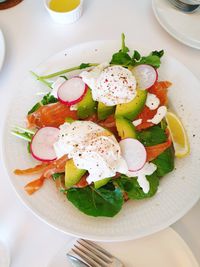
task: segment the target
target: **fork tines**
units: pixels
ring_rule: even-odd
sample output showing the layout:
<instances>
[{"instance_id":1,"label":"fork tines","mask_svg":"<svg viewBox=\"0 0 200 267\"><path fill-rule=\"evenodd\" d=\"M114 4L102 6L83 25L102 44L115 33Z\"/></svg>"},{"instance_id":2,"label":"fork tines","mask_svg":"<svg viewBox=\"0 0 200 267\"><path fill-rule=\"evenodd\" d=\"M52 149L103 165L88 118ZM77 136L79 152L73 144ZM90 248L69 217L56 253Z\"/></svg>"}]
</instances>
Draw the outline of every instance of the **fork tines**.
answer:
<instances>
[{"instance_id":1,"label":"fork tines","mask_svg":"<svg viewBox=\"0 0 200 267\"><path fill-rule=\"evenodd\" d=\"M93 267L105 267L112 263L113 256L108 252L96 244L93 243L93 242L86 240L80 239L76 241L79 243L74 245L74 248L72 248L72 251L85 261L85 262L89 264Z\"/></svg>"}]
</instances>

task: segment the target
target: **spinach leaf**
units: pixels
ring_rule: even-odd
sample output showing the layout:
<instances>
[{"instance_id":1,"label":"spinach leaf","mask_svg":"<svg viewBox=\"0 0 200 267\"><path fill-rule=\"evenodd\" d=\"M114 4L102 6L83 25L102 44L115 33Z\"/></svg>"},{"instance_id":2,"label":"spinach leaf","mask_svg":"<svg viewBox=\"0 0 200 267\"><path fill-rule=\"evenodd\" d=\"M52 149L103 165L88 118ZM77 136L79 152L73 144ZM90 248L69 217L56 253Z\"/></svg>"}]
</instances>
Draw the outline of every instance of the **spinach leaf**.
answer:
<instances>
[{"instance_id":1,"label":"spinach leaf","mask_svg":"<svg viewBox=\"0 0 200 267\"><path fill-rule=\"evenodd\" d=\"M166 141L167 141L167 136L164 130L160 127L156 125L156 126L151 127L145 130L138 132L137 137L138 140L145 146L152 146L163 143Z\"/></svg>"},{"instance_id":2,"label":"spinach leaf","mask_svg":"<svg viewBox=\"0 0 200 267\"><path fill-rule=\"evenodd\" d=\"M86 214L92 216L96 217L99 216L112 217L118 213L121 209L124 201L122 191L118 188L109 188L108 185L106 187L102 187L98 189L96 189L92 186L88 186L84 188L71 188L67 190L67 197L69 201L81 211Z\"/></svg>"},{"instance_id":3,"label":"spinach leaf","mask_svg":"<svg viewBox=\"0 0 200 267\"><path fill-rule=\"evenodd\" d=\"M174 169L174 150L172 146L167 149L155 159L152 161L157 167L156 174L159 176L157 177L161 177L170 172Z\"/></svg>"},{"instance_id":4,"label":"spinach leaf","mask_svg":"<svg viewBox=\"0 0 200 267\"><path fill-rule=\"evenodd\" d=\"M51 103L55 103L58 102L58 99L54 97L54 96L49 93L45 95L41 101L37 103L32 107L30 111L28 111L28 115L38 110L41 106L46 105Z\"/></svg>"},{"instance_id":5,"label":"spinach leaf","mask_svg":"<svg viewBox=\"0 0 200 267\"><path fill-rule=\"evenodd\" d=\"M128 197L131 199L138 199L136 200L142 199L149 198L153 196L157 191L159 184L159 179L156 173L151 174L153 175L146 176L147 180L148 180L150 185L150 189L148 193L144 193L138 182L136 177L130 177L132 178L123 175L119 178L116 181L118 185L123 191L127 193Z\"/></svg>"}]
</instances>

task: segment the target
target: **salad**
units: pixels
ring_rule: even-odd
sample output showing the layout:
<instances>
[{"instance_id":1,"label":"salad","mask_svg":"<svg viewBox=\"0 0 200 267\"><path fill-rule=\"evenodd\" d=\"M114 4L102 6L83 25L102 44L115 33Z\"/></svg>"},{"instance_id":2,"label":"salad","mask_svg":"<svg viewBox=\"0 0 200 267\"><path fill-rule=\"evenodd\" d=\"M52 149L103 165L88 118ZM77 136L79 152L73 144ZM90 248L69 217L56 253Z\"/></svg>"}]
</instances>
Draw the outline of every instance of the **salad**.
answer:
<instances>
[{"instance_id":1,"label":"salad","mask_svg":"<svg viewBox=\"0 0 200 267\"><path fill-rule=\"evenodd\" d=\"M184 128L177 116L168 110L168 99L167 95L168 89L171 85L171 81L160 81L157 70L160 66L164 51L152 51L148 56L142 56L135 49L132 55L125 43L125 37L122 33L122 45L120 50L112 55L109 62L97 63L82 63L78 66L63 70L44 76L32 73L37 79L49 88L49 92L27 112L27 128L16 126L11 133L27 141L27 156L35 158L39 164L27 169L17 169L13 171L17 175L29 175L38 174L39 178L30 182L25 185L26 192L31 195L45 185L45 180L52 179L60 193L65 195L70 202L83 213L92 216L114 217L121 209L126 201L139 200L152 197L156 194L161 178L174 169L174 162L175 156L182 157L189 153L189 146ZM79 69L79 74L69 76L67 74Z\"/></svg>"}]
</instances>

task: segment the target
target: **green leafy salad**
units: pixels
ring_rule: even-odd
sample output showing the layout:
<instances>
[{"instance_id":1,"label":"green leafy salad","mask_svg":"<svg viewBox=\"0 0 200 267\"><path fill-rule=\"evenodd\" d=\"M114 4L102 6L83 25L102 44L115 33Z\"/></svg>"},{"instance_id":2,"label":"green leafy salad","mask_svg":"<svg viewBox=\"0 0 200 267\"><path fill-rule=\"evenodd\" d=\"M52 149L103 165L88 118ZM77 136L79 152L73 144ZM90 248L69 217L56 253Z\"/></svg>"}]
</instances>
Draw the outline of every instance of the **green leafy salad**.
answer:
<instances>
[{"instance_id":1,"label":"green leafy salad","mask_svg":"<svg viewBox=\"0 0 200 267\"><path fill-rule=\"evenodd\" d=\"M36 166L23 170L17 169L13 172L17 175L27 175L38 174L39 178L25 185L26 192L31 195L44 186L46 179L51 179L56 186L60 194L64 194L68 200L78 209L87 215L94 216L114 217L127 201L136 201L152 197L156 194L161 178L173 170L175 153L171 135L166 118L168 111L168 104L167 91L171 84L169 81L160 81L157 70L160 66L164 51L153 51L146 56L141 55L137 50L131 52L125 43L125 37L122 33L122 40L121 49L110 57L109 62L91 63L82 63L78 66L63 70L43 76L33 73L34 77L49 88L49 93L44 95L42 99L27 111L27 126L14 128L12 133L26 141L28 146L27 157L32 157L39 162ZM67 77L75 70L81 70L78 75Z\"/></svg>"}]
</instances>

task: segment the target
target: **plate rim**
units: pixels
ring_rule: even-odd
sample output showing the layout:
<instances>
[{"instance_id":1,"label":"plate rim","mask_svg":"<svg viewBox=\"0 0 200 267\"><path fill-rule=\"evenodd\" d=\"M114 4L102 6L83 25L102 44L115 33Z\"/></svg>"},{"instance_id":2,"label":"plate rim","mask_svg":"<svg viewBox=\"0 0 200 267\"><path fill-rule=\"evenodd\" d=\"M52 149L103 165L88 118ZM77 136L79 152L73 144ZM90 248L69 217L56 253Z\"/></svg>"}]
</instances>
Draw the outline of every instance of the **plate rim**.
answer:
<instances>
[{"instance_id":1,"label":"plate rim","mask_svg":"<svg viewBox=\"0 0 200 267\"><path fill-rule=\"evenodd\" d=\"M171 26L169 27L164 23L161 17L158 12L156 2L158 0L152 0L152 8L155 16L158 22L166 32L181 43L190 47L194 48L198 50L200 50L200 40L199 43L195 41L192 43L183 35L180 36L184 36L182 38L178 36L181 34L177 31L171 28Z\"/></svg>"},{"instance_id":2,"label":"plate rim","mask_svg":"<svg viewBox=\"0 0 200 267\"><path fill-rule=\"evenodd\" d=\"M200 197L200 194L195 196L193 199L194 200L187 205L185 209L180 211L174 216L167 221L163 222L162 224L153 226L144 232L136 234L134 234L134 237L129 235L130 236L114 236L113 235L111 239L107 238L107 240L103 234L103 236L97 235L99 236L85 234L77 233L77 231L71 231L67 230L62 226L60 226L44 215L39 212L25 200L19 190L14 186L14 183L10 177L10 173L7 166L6 153L5 154L6 146L5 142L3 142L2 151L3 165L9 181L17 196L26 208L33 214L42 221L51 227L59 231L71 236L84 238L95 241L112 242L126 241L141 238L165 229L177 221L182 217L196 204ZM65 49L58 52L50 56L34 68L32 69L37 69L41 67L49 61L68 50L81 45L85 45L93 43L110 42L118 42L118 40L96 40L88 42L80 43L70 46ZM179 63L192 75L196 82L200 85L200 82L194 74L181 62L174 57L170 56L171 55L166 55L166 57L170 58ZM2 141L5 138L6 132L9 127L8 121L5 119L3 127ZM9 110L11 109L10 105L7 111L6 118L9 117ZM11 100L9 104L12 104L13 98L14 100L15 94ZM18 87L23 81L21 80L18 84ZM134 42L129 42L130 44L134 44Z\"/></svg>"},{"instance_id":3,"label":"plate rim","mask_svg":"<svg viewBox=\"0 0 200 267\"><path fill-rule=\"evenodd\" d=\"M187 243L177 231L175 231L172 227L168 227L157 233L154 235L145 237L140 240L140 242L147 238L155 238L155 235L159 235L159 239L161 238L161 242L162 240L162 236L163 234L163 239L166 235L171 240L170 244L174 244L172 241L174 240L180 247L180 249L183 249L184 253L188 258L188 261L190 258L191 263L191 267L199 267L199 264L193 252ZM57 258L59 257L60 259L60 255L63 251L68 252L71 248L71 246L75 243L78 238L71 238L68 243L63 245L57 250L53 256L48 262L47 267L53 267ZM107 243L103 242L98 242L104 249L105 247L103 246ZM121 243L119 242L117 242L113 245L119 245L120 247ZM129 240L129 242L137 242L137 240ZM129 244L132 245L132 244L133 243ZM158 236L157 239L158 241Z\"/></svg>"},{"instance_id":4,"label":"plate rim","mask_svg":"<svg viewBox=\"0 0 200 267\"><path fill-rule=\"evenodd\" d=\"M2 44L3 48L1 51L2 51L0 55L0 71L2 69L5 57L5 40L3 32L0 27L0 44Z\"/></svg>"}]
</instances>

